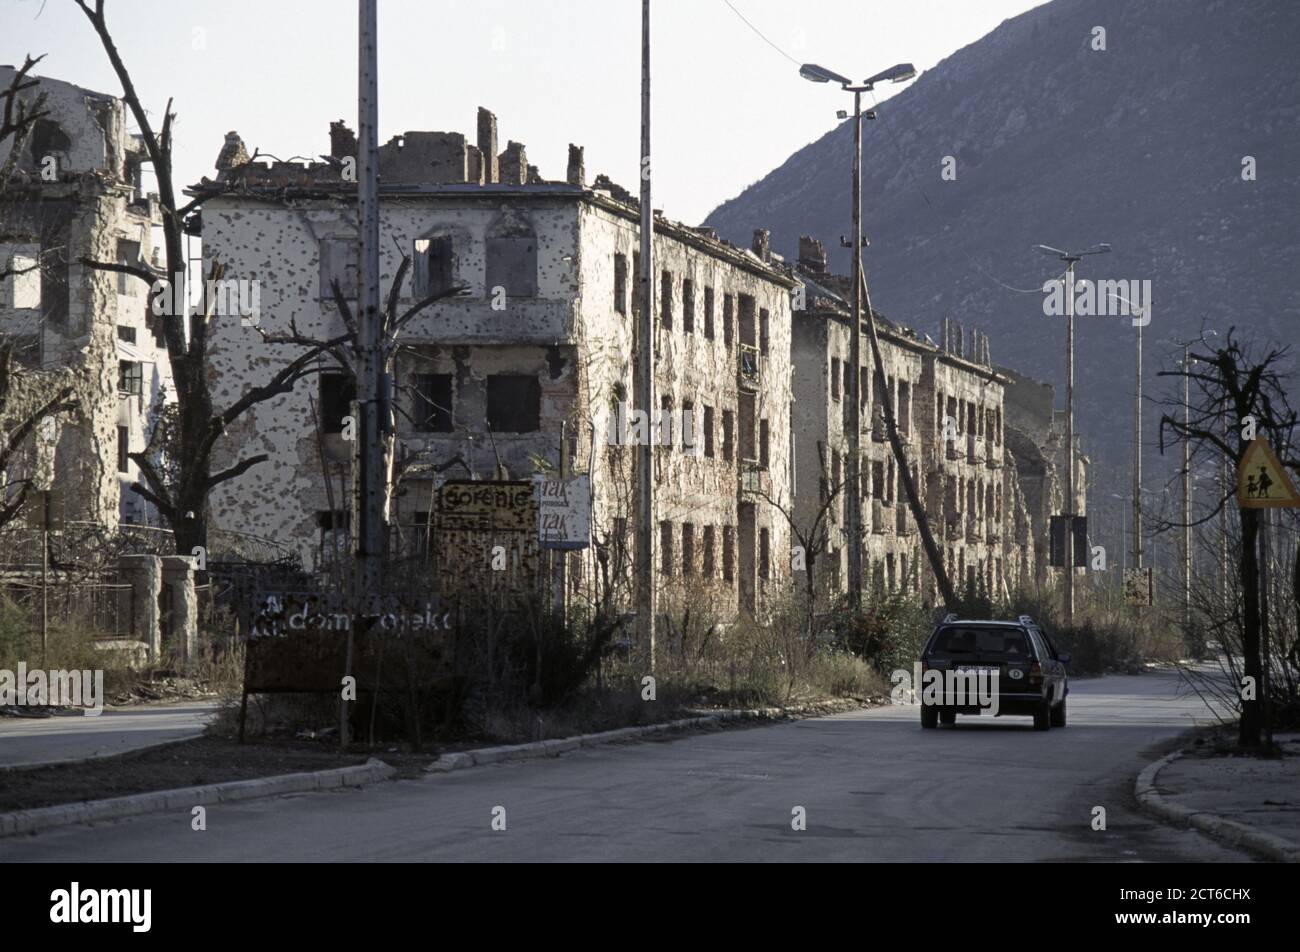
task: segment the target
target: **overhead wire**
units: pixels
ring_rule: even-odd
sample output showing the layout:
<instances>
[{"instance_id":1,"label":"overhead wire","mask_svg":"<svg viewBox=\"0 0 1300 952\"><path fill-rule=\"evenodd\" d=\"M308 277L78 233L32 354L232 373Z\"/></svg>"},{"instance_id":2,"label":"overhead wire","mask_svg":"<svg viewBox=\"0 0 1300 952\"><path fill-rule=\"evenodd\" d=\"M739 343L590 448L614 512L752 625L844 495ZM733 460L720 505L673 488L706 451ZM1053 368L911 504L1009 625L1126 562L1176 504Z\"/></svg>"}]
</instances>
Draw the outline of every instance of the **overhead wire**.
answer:
<instances>
[{"instance_id":1,"label":"overhead wire","mask_svg":"<svg viewBox=\"0 0 1300 952\"><path fill-rule=\"evenodd\" d=\"M787 60L796 65L800 65L800 61L793 57L767 36L729 0L721 0L756 36ZM963 248L957 248L975 270L994 283L1007 290L1018 293L1042 294L1042 286L1028 289L1016 287L1001 280L981 265ZM926 206L934 212L935 208L928 195L917 179L915 171L903 155L901 148L892 134L892 130L886 129L886 136L899 156L900 164L907 168L913 185L920 194ZM879 103L876 99L874 91L870 91L873 107L879 110ZM1054 280L1059 280L1065 276L1064 272ZM886 128L882 122L881 127Z\"/></svg>"}]
</instances>

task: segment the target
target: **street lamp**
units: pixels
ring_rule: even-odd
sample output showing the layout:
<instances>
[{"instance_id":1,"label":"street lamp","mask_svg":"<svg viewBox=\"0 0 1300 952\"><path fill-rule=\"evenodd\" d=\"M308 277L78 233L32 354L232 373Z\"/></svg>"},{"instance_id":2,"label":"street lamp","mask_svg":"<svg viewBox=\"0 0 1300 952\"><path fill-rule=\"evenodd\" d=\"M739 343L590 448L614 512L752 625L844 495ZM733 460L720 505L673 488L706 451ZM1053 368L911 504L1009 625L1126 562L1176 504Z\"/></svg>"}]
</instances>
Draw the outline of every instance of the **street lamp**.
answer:
<instances>
[{"instance_id":1,"label":"street lamp","mask_svg":"<svg viewBox=\"0 0 1300 952\"><path fill-rule=\"evenodd\" d=\"M816 64L803 64L798 71L801 76L810 81L820 83L836 83L854 96L854 147L852 167L852 238L848 245L852 250L852 311L850 356L853 372L850 376L851 403L847 484L851 488L846 501L846 527L849 539L848 568L849 578L848 593L851 606L856 610L861 604L862 569L861 562L861 508L859 468L860 461L861 405L860 395L861 355L860 323L862 311L861 234L861 93L872 90L877 82L901 83L915 76L915 70L911 63L900 63L856 85L846 77Z\"/></svg>"},{"instance_id":2,"label":"street lamp","mask_svg":"<svg viewBox=\"0 0 1300 952\"><path fill-rule=\"evenodd\" d=\"M1072 253L1041 244L1034 247L1040 252L1058 258L1067 264L1066 302L1067 318L1066 351L1066 399L1067 407L1066 424L1067 486L1066 497L1067 513L1070 517L1070 539L1065 576L1065 597L1064 613L1066 626L1073 624L1075 559L1073 525L1075 502L1075 455L1073 425L1073 318L1074 265L1085 256L1111 252L1110 244L1102 243L1082 252Z\"/></svg>"}]
</instances>

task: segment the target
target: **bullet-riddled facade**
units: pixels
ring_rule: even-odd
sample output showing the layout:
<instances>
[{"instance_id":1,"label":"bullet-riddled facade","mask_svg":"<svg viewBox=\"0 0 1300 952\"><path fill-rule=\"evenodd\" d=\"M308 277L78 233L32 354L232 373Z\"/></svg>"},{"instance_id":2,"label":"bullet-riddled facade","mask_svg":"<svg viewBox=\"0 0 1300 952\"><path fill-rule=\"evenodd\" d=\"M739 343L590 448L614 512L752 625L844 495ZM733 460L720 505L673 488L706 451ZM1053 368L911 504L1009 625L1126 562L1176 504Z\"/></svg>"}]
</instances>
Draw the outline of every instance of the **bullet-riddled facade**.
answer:
<instances>
[{"instance_id":1,"label":"bullet-riddled facade","mask_svg":"<svg viewBox=\"0 0 1300 952\"><path fill-rule=\"evenodd\" d=\"M66 519L115 529L120 523L159 524L158 516L143 498L129 490L140 474L127 453L145 450L163 408L175 398L160 318L150 313L148 283L134 276L92 269L81 260L130 265L148 271L154 264L152 233L160 221L157 197L144 192L141 170L147 159L140 143L128 132L126 107L119 98L44 77L21 95L31 108L42 95L44 116L37 120L0 199L0 219L6 239L0 245L0 269L12 272L0 285L0 333L12 350L22 378L0 425L5 430L54 393L71 386L74 407L38 433L38 461L23 473L9 472L10 481L29 475L37 488L54 488L61 496ZM10 85L14 67L0 67L0 86ZM0 141L0 155L9 155L11 140Z\"/></svg>"},{"instance_id":2,"label":"bullet-riddled facade","mask_svg":"<svg viewBox=\"0 0 1300 952\"><path fill-rule=\"evenodd\" d=\"M1024 380L992 366L985 337L975 330L968 334L954 322L945 322L942 342L936 343L876 313L884 377L877 377L868 335L863 329L859 371L862 429L859 486L847 486L851 385L849 279L828 273L822 244L804 235L792 273L800 282L803 305L793 316L793 357L796 402L793 417L797 491L796 523L808 532L821 515L829 528L820 565L814 564L823 593L843 592L847 585L848 544L846 496L856 490L861 502L864 582L884 591L918 594L927 605L939 603L938 585L920 539L886 429L882 399L887 391L893 405L904 455L947 575L957 590L999 598L1045 577L1047 512L1052 511L1057 462L1052 459L1051 388L1044 385L1049 418L1039 432L1027 433L1007 425L1007 388ZM1019 400L1016 419L1037 419ZM1029 499L1021 486L1022 476L1032 479Z\"/></svg>"},{"instance_id":3,"label":"bullet-riddled facade","mask_svg":"<svg viewBox=\"0 0 1300 952\"><path fill-rule=\"evenodd\" d=\"M640 213L628 194L606 180L585 184L580 149L572 148L565 182L543 182L517 142L497 154L495 118L482 110L476 146L454 133L405 133L381 148L381 292L386 300L403 255L414 264L397 296L400 311L440 288L461 286L465 293L430 306L404 326L394 379L399 483L391 514L396 548L425 546L434 486L441 479L523 478L562 466L592 476L593 547L569 556L567 583L575 597L614 587L626 601L634 543L636 450L618 424L634 412ZM671 420L672 445L655 448L656 571L678 583L710 589L721 612L762 611L780 581L789 577L787 525L769 499L790 499L790 277L752 253L659 216L655 232L654 314L657 409ZM202 182L204 266L219 260L228 277L258 282L261 327L218 321L211 332L208 359L215 400L227 401L295 355L295 347L266 344L261 332L330 337L343 329L329 286L334 279L354 298L357 261L355 187L343 172L356 141L336 123L330 161L310 165L225 163L216 180ZM227 430L213 463L218 468L252 452L269 459L213 492L211 525L276 539L302 552L307 563L321 568L347 543L351 445L342 437L354 396L349 376L327 360L319 377L301 382L292 393L255 407Z\"/></svg>"}]
</instances>

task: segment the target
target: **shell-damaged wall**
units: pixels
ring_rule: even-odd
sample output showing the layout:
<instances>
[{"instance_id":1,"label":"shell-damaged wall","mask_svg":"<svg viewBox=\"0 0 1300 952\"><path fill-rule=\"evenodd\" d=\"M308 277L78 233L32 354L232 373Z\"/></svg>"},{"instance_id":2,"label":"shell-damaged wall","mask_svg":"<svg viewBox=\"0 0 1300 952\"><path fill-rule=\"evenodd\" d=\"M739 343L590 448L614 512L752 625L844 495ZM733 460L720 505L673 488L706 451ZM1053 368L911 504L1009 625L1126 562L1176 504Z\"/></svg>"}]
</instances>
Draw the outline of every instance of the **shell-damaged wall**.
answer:
<instances>
[{"instance_id":1,"label":"shell-damaged wall","mask_svg":"<svg viewBox=\"0 0 1300 952\"><path fill-rule=\"evenodd\" d=\"M518 205L472 197L462 201L385 200L381 216L380 298L385 302L404 253L413 256L417 242L451 239L450 282L467 288L465 295L436 303L404 327L401 340L409 349L396 364L399 454L410 453L439 466L459 456L478 478L491 478L498 460L515 479L532 473L531 457L557 458L560 422L572 415L574 307L580 296L576 268L576 213L572 203L544 202ZM260 296L260 326L246 326L238 320L216 321L209 343L208 370L215 406L226 406L302 351L299 347L267 345L260 333L287 333L291 321L307 337L332 337L344 329L329 288L329 263L322 264L322 248L356 239L355 206L323 201L297 208L240 198L211 198L204 208L204 255L225 265L227 279L256 281ZM350 446L329 432L319 446L316 415L322 414L322 380L309 377L290 393L254 407L229 428L214 452L214 471L261 452L270 458L214 492L210 501L213 525L263 536L304 551L308 564L316 564L322 514L351 508L347 471ZM488 431L486 378L498 374L536 377L540 394L538 428L524 432ZM535 242L536 273L512 294L514 277L492 276L506 283L488 286L487 242L499 236L523 238L527 233ZM451 375L452 432L418 430L410 418L419 408L411 388L414 374ZM411 484L395 502L397 524L429 509L427 490ZM398 307L403 312L417 301L408 270ZM449 478L465 478L465 469L457 464L445 471ZM322 454L332 475L329 489L322 471ZM322 360L322 369L337 370L332 361Z\"/></svg>"},{"instance_id":2,"label":"shell-damaged wall","mask_svg":"<svg viewBox=\"0 0 1300 952\"><path fill-rule=\"evenodd\" d=\"M118 472L119 427L125 427L128 450L142 450L152 427L153 407L170 392L170 369L146 317L147 287L137 279L90 269L79 262L82 257L108 262L140 263L152 257L151 226L157 223L156 205L139 191L139 153L126 128L125 108L120 99L43 77L23 95L30 101L44 93L47 115L36 125L0 204L0 219L8 240L0 246L0 259L6 267L33 268L0 284L0 333L12 347L25 376L5 407L0 428L9 429L65 386L72 385L76 409L59 417L54 433L52 459L47 444L40 447L41 466L28 457L18 467L64 494L66 517L116 527L122 512L144 514L137 498L126 489L136 476L134 462ZM139 364L140 392L128 396L119 393L121 359ZM0 67L0 84L8 85L14 70ZM0 141L0 155L8 155L10 140ZM123 338L133 331L138 340L128 347Z\"/></svg>"},{"instance_id":3,"label":"shell-damaged wall","mask_svg":"<svg viewBox=\"0 0 1300 952\"><path fill-rule=\"evenodd\" d=\"M814 308L798 316L795 350L796 378L795 434L798 445L798 488L796 519L803 528L814 525L832 486L841 487L829 508L829 552L822 555L821 584L838 590L848 579L847 494L851 400L851 344L848 317L830 308ZM861 463L858 486L864 535L863 574L892 590L920 591L920 546L904 487L884 427L882 395L874 385L874 363L869 342L864 334L860 355L859 380L862 412ZM910 468L920 491L924 492L921 464L922 437L917 425L922 371L921 354L881 331L880 344L885 380Z\"/></svg>"},{"instance_id":4,"label":"shell-damaged wall","mask_svg":"<svg viewBox=\"0 0 1300 952\"><path fill-rule=\"evenodd\" d=\"M654 331L657 410L670 409L673 446L655 448L655 570L669 587L701 588L711 593L720 612L735 612L745 585L753 585L759 608L789 579L791 544L787 520L769 501L742 489L740 451L739 296L753 297L754 334L763 311L767 313L767 343L754 396L753 447L759 447L761 421L768 421L767 465L754 478L764 494L787 508L791 505L790 428L791 385L790 290L746 251L657 231L654 248ZM597 206L585 206L582 215L582 296L580 338L585 342L581 370L581 405L598 441L593 466L595 533L635 557L635 445L611 446L609 439L621 401L629 413L638 408L633 344L638 318L640 228L636 222ZM681 443L682 411L690 405L697 454L684 453ZM753 539L742 545L743 507L753 507ZM760 541L767 533L767 578L763 577ZM724 568L727 535L731 535L731 579ZM725 445L724 417L732 427L730 460ZM693 307L688 325L685 287L688 280ZM708 532L712 534L712 566L708 562ZM582 460L590 447L584 426ZM664 541L672 546L667 560L664 555ZM665 297L664 272L670 277ZM672 316L664 321L665 303Z\"/></svg>"},{"instance_id":5,"label":"shell-damaged wall","mask_svg":"<svg viewBox=\"0 0 1300 952\"><path fill-rule=\"evenodd\" d=\"M381 294L385 300L403 250L410 254L444 240L451 259L441 277L469 289L462 297L436 303L402 332L407 349L397 362L398 455L415 461L395 502L394 522L416 527L430 510L430 467L448 478L491 478L499 461L512 478L528 478L541 462L558 468L562 428L573 472L593 472L595 538L607 544L619 519L630 519L633 449L608 446L610 419L620 396L633 408L633 273L639 233L634 217L578 189L534 194L385 197L381 218ZM723 460L722 413L738 420L738 327L724 344L723 295L749 295L767 316L768 339L754 426L767 419L768 455L762 485L777 500L789 504L789 290L745 251L661 233L656 238L656 271L672 273L673 327L658 320L662 286L656 281L657 386L679 415L684 403L694 403L699 427L709 406L715 434L707 455L699 432L700 456L684 455L678 429L673 448L656 449L657 522L667 522L675 536L672 575L680 577L682 525L694 527L696 576L703 571L704 528L715 529L714 586L733 609L743 572L738 506L754 504L750 580L763 592L757 548L760 531L767 541L770 583L788 577L789 539L783 516L742 488L737 453ZM323 513L349 508L348 446L332 435L318 445L312 407L321 408L319 382L307 380L291 393L258 406L230 427L218 445L214 470L261 452L270 459L213 492L212 525L263 535L302 550L310 564L318 564ZM322 284L322 260L333 240L355 238L355 207L319 199L293 208L245 196L211 197L204 207L204 258L221 261L228 277L259 282L262 331L275 335L294 322L303 335L328 337L342 331L340 319ZM211 335L208 370L217 406L228 404L299 351L295 346L268 346L256 328L218 321ZM536 418L516 432L487 425L503 409L494 377L520 378L537 401ZM522 277L492 265L497 239L520 239L526 263L530 235L536 251L535 275ZM434 376L445 406L422 429L415 374ZM682 278L694 282L695 331L682 330ZM596 562L591 551L573 560L574 585L590 579ZM723 526L733 533L733 578L723 583ZM705 336L705 287L714 290L713 340ZM408 277L399 306L404 310L416 300ZM334 481L327 490L322 455Z\"/></svg>"}]
</instances>

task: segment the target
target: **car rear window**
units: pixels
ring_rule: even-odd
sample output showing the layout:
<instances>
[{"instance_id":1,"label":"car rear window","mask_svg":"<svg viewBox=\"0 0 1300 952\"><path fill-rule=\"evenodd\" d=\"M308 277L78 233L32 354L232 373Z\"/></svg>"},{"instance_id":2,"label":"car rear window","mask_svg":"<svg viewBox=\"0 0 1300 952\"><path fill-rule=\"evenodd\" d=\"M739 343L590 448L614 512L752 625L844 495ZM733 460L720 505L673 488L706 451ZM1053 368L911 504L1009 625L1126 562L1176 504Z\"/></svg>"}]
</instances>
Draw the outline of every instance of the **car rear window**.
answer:
<instances>
[{"instance_id":1,"label":"car rear window","mask_svg":"<svg viewBox=\"0 0 1300 952\"><path fill-rule=\"evenodd\" d=\"M1002 628L992 627L948 627L940 630L931 648L932 654L969 655L983 656L990 655L1008 658L1029 658L1031 654L1028 640L1023 630L1011 627Z\"/></svg>"}]
</instances>

